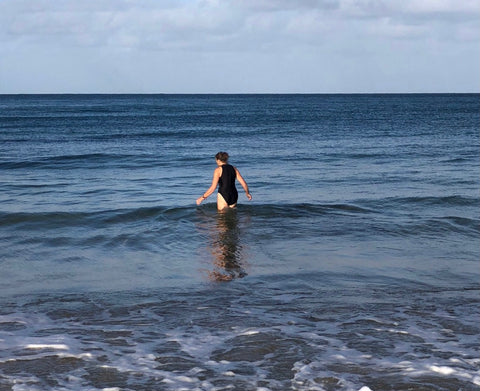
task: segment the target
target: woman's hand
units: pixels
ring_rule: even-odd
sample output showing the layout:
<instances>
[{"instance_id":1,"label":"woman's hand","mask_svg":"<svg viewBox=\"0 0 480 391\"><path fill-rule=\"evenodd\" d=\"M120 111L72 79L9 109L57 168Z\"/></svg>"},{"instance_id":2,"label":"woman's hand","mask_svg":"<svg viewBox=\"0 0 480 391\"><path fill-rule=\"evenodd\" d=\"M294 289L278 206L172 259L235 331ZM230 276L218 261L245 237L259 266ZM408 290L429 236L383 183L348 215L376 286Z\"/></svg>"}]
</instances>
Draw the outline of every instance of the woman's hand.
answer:
<instances>
[{"instance_id":1,"label":"woman's hand","mask_svg":"<svg viewBox=\"0 0 480 391\"><path fill-rule=\"evenodd\" d=\"M246 193L246 195L249 201L253 200L252 199L252 197L250 193Z\"/></svg>"},{"instance_id":2,"label":"woman's hand","mask_svg":"<svg viewBox=\"0 0 480 391\"><path fill-rule=\"evenodd\" d=\"M196 204L198 205L202 204L200 203L205 199L202 195L202 197L200 197L196 200Z\"/></svg>"}]
</instances>

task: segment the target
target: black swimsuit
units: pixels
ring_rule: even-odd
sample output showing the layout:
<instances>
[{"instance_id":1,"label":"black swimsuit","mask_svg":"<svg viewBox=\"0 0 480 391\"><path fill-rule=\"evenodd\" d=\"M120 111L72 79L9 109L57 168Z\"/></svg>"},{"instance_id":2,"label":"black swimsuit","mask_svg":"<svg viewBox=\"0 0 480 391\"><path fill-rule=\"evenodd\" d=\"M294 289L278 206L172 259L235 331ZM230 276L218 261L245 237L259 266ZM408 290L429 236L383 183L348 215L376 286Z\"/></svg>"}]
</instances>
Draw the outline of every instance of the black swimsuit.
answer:
<instances>
[{"instance_id":1,"label":"black swimsuit","mask_svg":"<svg viewBox=\"0 0 480 391\"><path fill-rule=\"evenodd\" d=\"M222 167L222 174L220 178L218 183L219 187L218 186L218 191L223 197L228 205L233 205L237 203L238 198L238 194L237 190L235 186L236 174L234 167L228 164L220 166Z\"/></svg>"}]
</instances>

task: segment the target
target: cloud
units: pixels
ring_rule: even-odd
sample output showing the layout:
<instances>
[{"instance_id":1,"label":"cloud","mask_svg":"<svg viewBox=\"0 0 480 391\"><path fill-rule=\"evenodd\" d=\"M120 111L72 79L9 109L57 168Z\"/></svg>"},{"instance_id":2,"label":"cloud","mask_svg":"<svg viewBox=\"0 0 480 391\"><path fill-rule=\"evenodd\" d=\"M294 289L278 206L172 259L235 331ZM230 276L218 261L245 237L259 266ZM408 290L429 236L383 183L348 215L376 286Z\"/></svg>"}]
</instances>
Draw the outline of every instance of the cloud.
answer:
<instances>
[{"instance_id":1,"label":"cloud","mask_svg":"<svg viewBox=\"0 0 480 391\"><path fill-rule=\"evenodd\" d=\"M289 90L296 85L302 90L347 90L355 83L354 90L366 89L369 84L398 90L395 78L425 79L430 64L432 75L438 70L443 81L445 74L461 66L457 73L465 75L461 85L467 85L467 78L478 80L478 72L472 72L479 64L480 19L480 1L466 0L138 0L0 0L0 92L6 85L14 89L14 78L30 80L30 84L41 85L30 74L41 73L44 85L78 89L88 85L105 89L118 83L133 88L161 90L179 85L185 90L190 86L213 85L218 82L218 90L271 89L275 83ZM67 69L74 74L70 82ZM59 82L53 74L63 75ZM462 55L463 66L456 59ZM36 66L36 72L28 71ZM375 80L379 74L383 79Z\"/></svg>"},{"instance_id":2,"label":"cloud","mask_svg":"<svg viewBox=\"0 0 480 391\"><path fill-rule=\"evenodd\" d=\"M473 34L479 23L475 18L480 11L479 1L415 0L374 1L342 0L303 0L297 1L283 0L207 1L203 0L179 1L167 1L89 0L80 2L75 0L52 1L5 0L0 3L0 40L23 39L30 42L41 42L49 39L71 45L110 45L128 48L177 49L228 50L250 46L253 50L264 42L283 44L285 38L287 42L314 43L309 34L336 35L349 35L352 39L360 35L380 33L395 37L418 37L422 35L435 34L438 22L442 22L441 29L449 29L449 36L463 39L465 35L478 40L479 34ZM465 22L471 23L471 27L465 27Z\"/></svg>"}]
</instances>

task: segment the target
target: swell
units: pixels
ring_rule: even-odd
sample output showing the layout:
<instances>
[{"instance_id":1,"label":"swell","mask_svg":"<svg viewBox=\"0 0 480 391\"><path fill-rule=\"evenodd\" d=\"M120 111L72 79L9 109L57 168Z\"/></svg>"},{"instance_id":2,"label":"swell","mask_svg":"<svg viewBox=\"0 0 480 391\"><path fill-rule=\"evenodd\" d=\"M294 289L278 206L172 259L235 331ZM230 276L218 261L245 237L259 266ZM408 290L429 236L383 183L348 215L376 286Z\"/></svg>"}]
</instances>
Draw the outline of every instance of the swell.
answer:
<instances>
[{"instance_id":1,"label":"swell","mask_svg":"<svg viewBox=\"0 0 480 391\"><path fill-rule=\"evenodd\" d=\"M8 161L0 162L0 169L31 169L35 168L56 169L68 169L77 168L82 169L96 167L103 168L106 166L110 167L114 166L119 167L125 167L146 166L159 165L149 156L145 156L130 154L87 153L87 154L64 155L40 158L30 160L12 161Z\"/></svg>"},{"instance_id":2,"label":"swell","mask_svg":"<svg viewBox=\"0 0 480 391\"><path fill-rule=\"evenodd\" d=\"M459 234L477 238L480 231L480 222L478 218L452 215L433 217L420 215L416 216L387 213L378 208L378 204L373 204L368 207L362 204L315 204L300 203L296 204L262 205L257 204L251 205L242 204L236 209L227 213L234 213L240 220L247 219L255 223L252 229L260 235L265 231L273 231L283 235L296 235L305 234L309 236L349 235L353 234L357 236L370 235L405 236ZM197 223L216 221L220 215L212 203L198 208L190 206L174 207L160 206L80 212L57 211L51 212L0 212L0 230L30 230L37 231L70 228L101 229L116 226L129 230L135 227L140 231L147 231L153 223L157 230L161 226L165 229L173 230L180 224L193 225ZM463 204L471 201L456 197L446 197L447 201ZM433 202L428 199L424 202Z\"/></svg>"},{"instance_id":3,"label":"swell","mask_svg":"<svg viewBox=\"0 0 480 391\"><path fill-rule=\"evenodd\" d=\"M164 214L168 213L169 208L161 207L153 207L149 208L142 208L118 210L109 210L97 212L66 212L62 211L56 212L20 212L12 213L0 212L0 227L12 227L14 226L26 228L30 227L35 228L42 227L47 228L56 228L86 226L98 226L114 224L124 224L142 220L156 218Z\"/></svg>"},{"instance_id":4,"label":"swell","mask_svg":"<svg viewBox=\"0 0 480 391\"><path fill-rule=\"evenodd\" d=\"M418 221L400 226L395 230L397 235L404 236L412 235L413 236L418 235L429 236L433 236L437 237L446 234L461 234L469 236L473 238L478 238L478 234L480 233L480 220L478 219L455 216L445 216L447 217L423 219Z\"/></svg>"},{"instance_id":5,"label":"swell","mask_svg":"<svg viewBox=\"0 0 480 391\"><path fill-rule=\"evenodd\" d=\"M159 221L165 220L177 222L183 220L194 222L199 219L213 218L220 216L213 205L207 205L199 208L191 207L166 207L160 206L86 212L70 212L64 211L42 212L0 212L0 228L14 227L29 228L54 228L92 226L98 227L121 224L142 223L150 220ZM277 221L281 219L292 219L317 217L329 214L369 214L373 211L358 206L346 204L326 204L322 205L301 203L300 204L266 205L240 205L233 213L259 219Z\"/></svg>"},{"instance_id":6,"label":"swell","mask_svg":"<svg viewBox=\"0 0 480 391\"><path fill-rule=\"evenodd\" d=\"M451 195L447 196L426 196L404 197L390 197L374 201L366 200L361 202L375 209L380 208L388 208L392 209L414 207L448 206L462 206L467 207L480 205L480 201L478 197L471 197L456 195Z\"/></svg>"}]
</instances>

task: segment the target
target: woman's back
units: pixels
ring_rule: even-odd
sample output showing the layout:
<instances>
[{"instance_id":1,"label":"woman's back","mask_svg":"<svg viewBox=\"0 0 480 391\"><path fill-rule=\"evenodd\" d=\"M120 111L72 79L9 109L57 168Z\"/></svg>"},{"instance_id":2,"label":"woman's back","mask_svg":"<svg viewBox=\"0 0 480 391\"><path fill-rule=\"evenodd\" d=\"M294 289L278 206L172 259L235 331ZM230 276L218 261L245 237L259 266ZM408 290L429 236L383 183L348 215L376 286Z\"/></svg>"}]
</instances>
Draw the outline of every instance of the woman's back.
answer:
<instances>
[{"instance_id":1,"label":"woman's back","mask_svg":"<svg viewBox=\"0 0 480 391\"><path fill-rule=\"evenodd\" d=\"M236 170L232 165L228 164L221 165L222 173L219 179L219 188L218 190L229 206L237 203L238 198L238 194L237 190L235 186L236 174Z\"/></svg>"}]
</instances>

